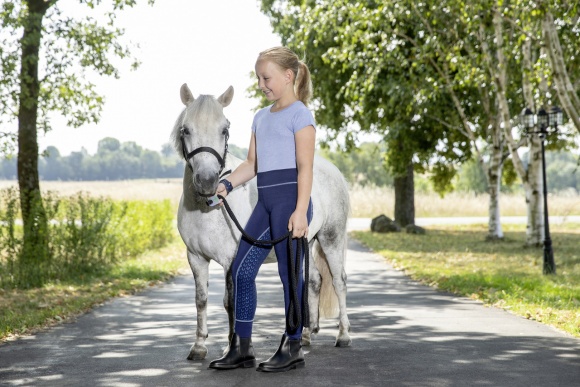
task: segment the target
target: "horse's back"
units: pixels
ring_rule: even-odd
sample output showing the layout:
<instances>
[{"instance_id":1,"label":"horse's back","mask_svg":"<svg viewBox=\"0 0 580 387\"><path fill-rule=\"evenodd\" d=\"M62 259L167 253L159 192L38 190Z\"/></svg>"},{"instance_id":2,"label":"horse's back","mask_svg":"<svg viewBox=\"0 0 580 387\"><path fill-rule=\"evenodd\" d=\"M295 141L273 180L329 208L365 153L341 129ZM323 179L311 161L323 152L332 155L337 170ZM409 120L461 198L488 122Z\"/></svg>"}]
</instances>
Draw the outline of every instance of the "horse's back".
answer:
<instances>
[{"instance_id":1,"label":"horse's back","mask_svg":"<svg viewBox=\"0 0 580 387\"><path fill-rule=\"evenodd\" d=\"M350 211L350 204L349 199L348 186L342 174L335 165L320 156L316 156L314 163L314 173L312 193L312 198L314 210L314 214L312 226L313 231L317 232L322 229L328 230L332 229L336 232L341 229L346 230L346 224Z\"/></svg>"}]
</instances>

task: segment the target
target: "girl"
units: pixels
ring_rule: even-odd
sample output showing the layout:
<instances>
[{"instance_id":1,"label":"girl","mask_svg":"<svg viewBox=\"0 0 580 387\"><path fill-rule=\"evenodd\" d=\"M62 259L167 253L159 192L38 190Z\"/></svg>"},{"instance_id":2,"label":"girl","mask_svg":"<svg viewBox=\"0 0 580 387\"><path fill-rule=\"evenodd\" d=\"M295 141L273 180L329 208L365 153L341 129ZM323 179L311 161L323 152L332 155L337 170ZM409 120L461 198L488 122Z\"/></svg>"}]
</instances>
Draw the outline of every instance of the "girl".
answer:
<instances>
[{"instance_id":1,"label":"girl","mask_svg":"<svg viewBox=\"0 0 580 387\"><path fill-rule=\"evenodd\" d=\"M245 228L247 233L261 240L273 240L292 230L292 238L308 237L308 225L312 218L312 204L310 199L313 177L313 164L315 144L315 130L313 116L306 106L311 94L311 82L308 67L287 47L275 47L259 53L255 68L260 88L273 104L256 112L252 126L252 135L247 158L228 178L221 181L216 192L225 197L231 190L253 178L257 173L258 202ZM255 279L259 268L271 250L271 246L254 245L242 238L231 270L234 286L234 304L235 326L228 352L221 358L211 362L209 367L216 369L231 369L241 367L254 367L256 362L251 341L252 327L257 301ZM301 323L293 332L288 325L288 307L290 302L289 261L287 243L281 242L274 246L277 258L279 274L283 284L286 315L286 329L277 352L268 360L259 364L257 371L280 372L305 366L304 357L300 344L302 331ZM298 277L298 299L302 300L303 278L302 271ZM293 240L295 252L297 242Z\"/></svg>"}]
</instances>

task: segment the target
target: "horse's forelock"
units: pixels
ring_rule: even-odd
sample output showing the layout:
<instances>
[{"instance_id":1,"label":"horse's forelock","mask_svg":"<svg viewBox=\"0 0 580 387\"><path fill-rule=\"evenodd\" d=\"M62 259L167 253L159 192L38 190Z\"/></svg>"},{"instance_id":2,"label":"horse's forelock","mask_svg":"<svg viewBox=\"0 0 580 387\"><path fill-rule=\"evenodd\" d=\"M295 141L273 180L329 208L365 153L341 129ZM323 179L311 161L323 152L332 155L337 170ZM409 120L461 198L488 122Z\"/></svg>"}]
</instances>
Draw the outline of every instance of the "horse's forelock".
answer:
<instances>
[{"instance_id":1,"label":"horse's forelock","mask_svg":"<svg viewBox=\"0 0 580 387\"><path fill-rule=\"evenodd\" d=\"M191 110L193 120L197 122L201 120L203 121L210 120L223 115L223 107L219 103L214 96L210 95L200 95L187 109L188 111Z\"/></svg>"},{"instance_id":2,"label":"horse's forelock","mask_svg":"<svg viewBox=\"0 0 580 387\"><path fill-rule=\"evenodd\" d=\"M176 151L181 157L182 153L182 147L180 135L180 130L187 115L191 115L191 119L196 122L200 122L204 124L223 115L223 108L214 96L210 95L201 95L197 98L180 113L175 123L171 138Z\"/></svg>"}]
</instances>

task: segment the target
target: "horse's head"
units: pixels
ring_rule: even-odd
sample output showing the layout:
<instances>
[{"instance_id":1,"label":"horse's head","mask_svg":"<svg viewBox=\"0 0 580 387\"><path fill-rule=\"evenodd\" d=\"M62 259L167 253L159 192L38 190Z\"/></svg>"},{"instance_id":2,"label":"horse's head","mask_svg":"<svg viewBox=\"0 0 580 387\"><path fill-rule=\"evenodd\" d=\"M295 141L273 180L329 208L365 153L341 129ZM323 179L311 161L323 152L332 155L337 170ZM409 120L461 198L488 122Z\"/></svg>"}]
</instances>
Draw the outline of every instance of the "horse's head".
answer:
<instances>
[{"instance_id":1,"label":"horse's head","mask_svg":"<svg viewBox=\"0 0 580 387\"><path fill-rule=\"evenodd\" d=\"M176 121L172 136L176 151L184 158L192 173L194 190L201 196L210 196L214 194L218 184L220 175L224 168L227 151L227 143L229 135L229 122L223 114L223 108L229 105L233 97L233 87L231 86L218 98L208 95L201 95L195 98L186 84L182 84L180 92L181 99L186 107Z\"/></svg>"}]
</instances>

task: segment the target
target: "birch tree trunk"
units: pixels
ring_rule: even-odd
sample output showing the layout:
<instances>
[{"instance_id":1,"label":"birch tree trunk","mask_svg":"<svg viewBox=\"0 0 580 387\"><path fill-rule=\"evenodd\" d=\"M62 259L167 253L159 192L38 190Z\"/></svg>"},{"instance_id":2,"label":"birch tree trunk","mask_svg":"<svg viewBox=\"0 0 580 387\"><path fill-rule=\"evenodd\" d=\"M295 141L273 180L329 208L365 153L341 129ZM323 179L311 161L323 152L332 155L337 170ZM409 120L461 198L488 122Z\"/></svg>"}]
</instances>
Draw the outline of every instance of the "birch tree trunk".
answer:
<instances>
[{"instance_id":1,"label":"birch tree trunk","mask_svg":"<svg viewBox=\"0 0 580 387\"><path fill-rule=\"evenodd\" d=\"M486 138L485 141L494 145L491 151L490 162L486 162L485 155L479 149L480 140L474 130L461 103L461 96L457 94L454 88L454 84L453 77L446 61L441 63L431 60L429 62L433 68L440 76L449 94L462 123L463 128L454 128L464 135L472 145L476 158L484 170L487 182L489 197L489 211L490 217L489 222L488 235L486 239L491 240L503 238L503 233L500 221L499 200L501 181L501 171L503 163L502 155L504 146L504 139L499 125L491 124L491 129L488 134L491 138ZM423 24L428 30L430 36L436 37L439 33L431 28L431 24L427 19L424 14L418 11L416 7L413 6L416 16L422 20ZM399 32L398 36L419 48L413 38ZM481 93L483 103L489 105L489 101L487 97L488 90L482 90ZM438 53L441 58L445 58L447 54L438 48ZM468 44L464 48L471 52ZM479 54L472 51L473 55ZM488 112L492 111L487 107ZM493 116L488 113L488 117Z\"/></svg>"},{"instance_id":2,"label":"birch tree trunk","mask_svg":"<svg viewBox=\"0 0 580 387\"><path fill-rule=\"evenodd\" d=\"M542 163L541 144L541 140L535 136L530 138L529 160L527 172L527 180L529 189L526 189L527 221L526 246L542 247L544 231L543 206L542 202L543 196L542 192L543 184L541 170Z\"/></svg>"},{"instance_id":3,"label":"birch tree trunk","mask_svg":"<svg viewBox=\"0 0 580 387\"><path fill-rule=\"evenodd\" d=\"M526 180L529 185L529 190L526 190L527 219L526 246L541 246L543 241L543 232L544 222L542 214L542 194L543 184L541 172L541 140L536 136L533 135L528 138L529 150L529 156ZM532 64L531 39L527 39L522 48L523 57L522 68L523 80L522 84L524 97L526 104L532 111L536 111L533 95L531 77L533 69Z\"/></svg>"},{"instance_id":4,"label":"birch tree trunk","mask_svg":"<svg viewBox=\"0 0 580 387\"><path fill-rule=\"evenodd\" d=\"M487 176L489 199L489 204L488 208L489 212L488 231L487 240L494 240L503 239L504 236L501 224L500 209L500 204L499 200L500 196L501 182L503 162L503 155L504 141L499 122L492 123L491 133L493 144L491 151L489 163L488 167L486 171Z\"/></svg>"},{"instance_id":5,"label":"birch tree trunk","mask_svg":"<svg viewBox=\"0 0 580 387\"><path fill-rule=\"evenodd\" d=\"M567 115L572 121L577 130L580 132L580 99L570 79L566 68L563 54L557 30L554 22L553 15L547 10L542 23L542 32L544 37L544 41L547 51L549 60L551 65L553 78L560 102Z\"/></svg>"},{"instance_id":6,"label":"birch tree trunk","mask_svg":"<svg viewBox=\"0 0 580 387\"><path fill-rule=\"evenodd\" d=\"M543 222L537 218L540 213L541 198L539 188L543 187L538 184L541 159L537 157L538 143L537 139L530 140L530 157L527 171L517 151L517 146L512 134L511 117L507 97L507 64L503 50L503 23L502 18L496 7L494 13L494 17L493 21L497 48L497 54L498 66L491 69L494 75L498 89L498 94L499 110L501 115L503 126L505 136L515 169L522 181L525 193L527 208L527 233L526 244L536 246L541 243L542 228Z\"/></svg>"}]
</instances>

